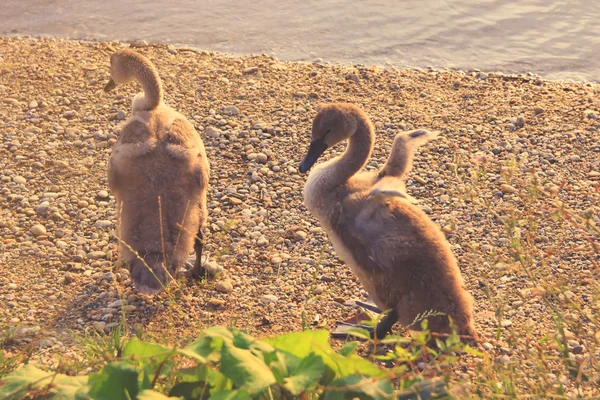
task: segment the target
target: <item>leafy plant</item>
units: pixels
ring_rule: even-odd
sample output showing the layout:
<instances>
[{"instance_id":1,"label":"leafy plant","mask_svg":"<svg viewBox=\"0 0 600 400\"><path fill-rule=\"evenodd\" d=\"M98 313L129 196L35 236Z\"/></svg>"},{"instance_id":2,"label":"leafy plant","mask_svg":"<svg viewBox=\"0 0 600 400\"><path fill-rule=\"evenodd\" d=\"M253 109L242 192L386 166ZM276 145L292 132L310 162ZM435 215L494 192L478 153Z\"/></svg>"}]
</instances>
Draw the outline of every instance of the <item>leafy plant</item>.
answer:
<instances>
[{"instance_id":1,"label":"leafy plant","mask_svg":"<svg viewBox=\"0 0 600 400\"><path fill-rule=\"evenodd\" d=\"M298 398L345 399L349 398L372 399L390 399L397 395L407 399L423 394L424 398L440 398L449 395L446 382L438 380L430 381L408 373L407 365L385 368L356 354L357 341L348 343L336 352L328 343L328 331L306 331L286 334L263 340L259 340L235 328L214 327L204 330L203 334L187 346L180 348L145 342L135 337L126 343L119 357L107 359L101 369L87 376L70 376L26 365L0 379L0 399L34 398L144 400L173 398L184 399L285 399ZM401 346L391 337L386 340L387 344L395 344L397 356L404 356L408 350L400 351ZM445 347L452 347L449 341Z\"/></svg>"}]
</instances>

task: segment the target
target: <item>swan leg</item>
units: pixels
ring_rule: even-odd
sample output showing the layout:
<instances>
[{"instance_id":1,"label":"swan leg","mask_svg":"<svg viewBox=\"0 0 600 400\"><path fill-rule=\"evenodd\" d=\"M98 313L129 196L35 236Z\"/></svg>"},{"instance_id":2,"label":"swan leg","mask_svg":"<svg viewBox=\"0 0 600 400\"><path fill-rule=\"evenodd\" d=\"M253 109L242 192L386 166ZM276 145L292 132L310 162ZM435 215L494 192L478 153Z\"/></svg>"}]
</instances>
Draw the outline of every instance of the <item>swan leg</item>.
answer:
<instances>
[{"instance_id":1,"label":"swan leg","mask_svg":"<svg viewBox=\"0 0 600 400\"><path fill-rule=\"evenodd\" d=\"M203 244L204 236L202 230L201 226L195 239L194 248L196 254L196 258L193 267L189 270L188 274L193 278L199 278L205 276L205 270L202 266L202 258Z\"/></svg>"},{"instance_id":2,"label":"swan leg","mask_svg":"<svg viewBox=\"0 0 600 400\"><path fill-rule=\"evenodd\" d=\"M398 321L398 315L396 310L392 310L380 320L375 329L374 332L371 332L371 338L383 339L391 330L393 325Z\"/></svg>"}]
</instances>

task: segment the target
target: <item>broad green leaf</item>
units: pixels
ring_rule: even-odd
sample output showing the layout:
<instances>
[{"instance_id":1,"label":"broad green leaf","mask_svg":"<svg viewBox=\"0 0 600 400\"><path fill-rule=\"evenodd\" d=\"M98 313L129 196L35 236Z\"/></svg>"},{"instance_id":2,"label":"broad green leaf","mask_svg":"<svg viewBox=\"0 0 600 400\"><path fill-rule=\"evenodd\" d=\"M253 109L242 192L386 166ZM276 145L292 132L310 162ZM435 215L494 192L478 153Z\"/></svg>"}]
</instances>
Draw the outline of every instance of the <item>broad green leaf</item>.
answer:
<instances>
[{"instance_id":1,"label":"broad green leaf","mask_svg":"<svg viewBox=\"0 0 600 400\"><path fill-rule=\"evenodd\" d=\"M218 392L211 396L209 400L249 400L250 396L248 392L242 389L237 390L230 390L222 391Z\"/></svg>"},{"instance_id":2,"label":"broad green leaf","mask_svg":"<svg viewBox=\"0 0 600 400\"><path fill-rule=\"evenodd\" d=\"M90 399L107 400L127 400L136 398L138 391L138 371L126 362L119 362L106 365L103 369L89 377L88 383L91 387L89 393Z\"/></svg>"},{"instance_id":3,"label":"broad green leaf","mask_svg":"<svg viewBox=\"0 0 600 400\"><path fill-rule=\"evenodd\" d=\"M310 353L307 357L303 358L297 368L292 372L290 377L285 379L284 387L293 395L296 396L303 392L319 380L325 371L325 366L321 357L314 353Z\"/></svg>"},{"instance_id":4,"label":"broad green leaf","mask_svg":"<svg viewBox=\"0 0 600 400\"><path fill-rule=\"evenodd\" d=\"M205 336L199 338L182 349L177 350L179 353L193 359L202 364L205 364L211 361L217 362L221 358L217 356L220 352L223 341L221 340L215 340L211 337Z\"/></svg>"},{"instance_id":5,"label":"broad green leaf","mask_svg":"<svg viewBox=\"0 0 600 400\"><path fill-rule=\"evenodd\" d=\"M252 395L257 393L276 382L274 375L264 362L253 354L250 350L236 348L232 344L225 342L223 345L221 360L221 372L233 381L234 385L247 391Z\"/></svg>"},{"instance_id":6,"label":"broad green leaf","mask_svg":"<svg viewBox=\"0 0 600 400\"><path fill-rule=\"evenodd\" d=\"M368 378L358 375L350 375L341 379L337 379L331 383L328 387L333 388L338 388L344 390L325 390L323 394L323 400L337 400L357 398L364 400L388 400L392 398L393 390L393 384L388 380L380 380L372 378Z\"/></svg>"},{"instance_id":7,"label":"broad green leaf","mask_svg":"<svg viewBox=\"0 0 600 400\"><path fill-rule=\"evenodd\" d=\"M232 388L232 381L219 372L204 365L199 365L191 368L178 370L177 384L173 386L169 394L171 396L181 396L187 399L192 398L197 399L202 398L206 398L211 394L224 390L228 390ZM201 393L205 396L200 397Z\"/></svg>"},{"instance_id":8,"label":"broad green leaf","mask_svg":"<svg viewBox=\"0 0 600 400\"><path fill-rule=\"evenodd\" d=\"M269 344L263 341L258 340L247 334L241 331L234 328L230 328L234 336L233 345L238 348L253 350L257 350L264 353L271 353L275 351L275 348Z\"/></svg>"},{"instance_id":9,"label":"broad green leaf","mask_svg":"<svg viewBox=\"0 0 600 400\"><path fill-rule=\"evenodd\" d=\"M151 390L143 390L138 394L137 399L138 400L159 400L180 399L184 399L181 397L169 397L162 394L158 392Z\"/></svg>"},{"instance_id":10,"label":"broad green leaf","mask_svg":"<svg viewBox=\"0 0 600 400\"><path fill-rule=\"evenodd\" d=\"M41 370L31 365L26 365L0 378L0 399L19 399L30 389L39 389L46 388L50 383L52 386L50 392L55 394L57 398L79 398L77 392L85 393L86 389L87 377L83 376L79 376L73 377L62 374L58 374Z\"/></svg>"},{"instance_id":11,"label":"broad green leaf","mask_svg":"<svg viewBox=\"0 0 600 400\"><path fill-rule=\"evenodd\" d=\"M343 347L337 351L337 353L343 356L347 356L354 353L354 352L356 348L359 343L358 341L353 341L345 343Z\"/></svg>"},{"instance_id":12,"label":"broad green leaf","mask_svg":"<svg viewBox=\"0 0 600 400\"><path fill-rule=\"evenodd\" d=\"M325 330L319 330L315 331L305 331L286 334L271 338L265 339L264 342L269 344L278 349L289 353L301 358L308 356L312 352L325 352L323 353L333 352L328 342L329 332Z\"/></svg>"},{"instance_id":13,"label":"broad green leaf","mask_svg":"<svg viewBox=\"0 0 600 400\"><path fill-rule=\"evenodd\" d=\"M123 358L127 358L132 357L136 359L145 358L143 359L153 358L160 362L161 362L168 358L176 352L172 349L158 344L153 344L142 341L135 337L127 343L123 352Z\"/></svg>"}]
</instances>

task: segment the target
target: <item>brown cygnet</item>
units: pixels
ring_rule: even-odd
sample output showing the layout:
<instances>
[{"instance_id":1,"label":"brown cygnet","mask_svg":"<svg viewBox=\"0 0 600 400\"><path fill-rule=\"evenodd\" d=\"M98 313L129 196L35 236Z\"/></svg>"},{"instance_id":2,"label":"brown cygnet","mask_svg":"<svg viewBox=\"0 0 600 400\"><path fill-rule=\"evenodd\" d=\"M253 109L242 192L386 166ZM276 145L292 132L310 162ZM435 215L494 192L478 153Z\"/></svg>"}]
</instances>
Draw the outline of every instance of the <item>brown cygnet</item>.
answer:
<instances>
[{"instance_id":1,"label":"brown cygnet","mask_svg":"<svg viewBox=\"0 0 600 400\"><path fill-rule=\"evenodd\" d=\"M206 202L209 174L209 165L202 139L188 120L181 114L164 104L162 84L156 68L147 58L131 50L121 50L111 55L110 80L104 89L107 93L117 85L136 80L143 86L143 92L134 97L131 115L125 122L120 135L112 150L108 165L108 176L109 186L117 201L118 234L120 241L120 253L128 265L133 283L138 291L148 294L155 294L164 289L186 261L192 249L196 251L196 262L190 272L193 276L202 275L201 255L203 246L203 228L207 215Z\"/></svg>"},{"instance_id":2,"label":"brown cygnet","mask_svg":"<svg viewBox=\"0 0 600 400\"><path fill-rule=\"evenodd\" d=\"M437 134L422 130L402 133L396 137L390 158L380 171L358 173L370 158L374 143L374 128L367 115L357 106L350 104L330 104L322 107L313 121L311 142L307 153L299 168L301 173L307 172L327 148L347 139L348 145L344 154L316 166L310 174L304 188L304 203L330 237L336 252L350 267L379 308L392 311L382 319L375 330L375 336L382 338L397 320L407 328L419 316L431 310L447 314L428 317L429 329L434 333L447 334L451 332L448 315L453 318L458 334L477 339L472 313L472 298L464 287L457 261L441 229L418 207L413 204L405 189L404 178L412 167L413 154L418 146L437 136ZM420 329L420 324L416 324L409 329Z\"/></svg>"}]
</instances>

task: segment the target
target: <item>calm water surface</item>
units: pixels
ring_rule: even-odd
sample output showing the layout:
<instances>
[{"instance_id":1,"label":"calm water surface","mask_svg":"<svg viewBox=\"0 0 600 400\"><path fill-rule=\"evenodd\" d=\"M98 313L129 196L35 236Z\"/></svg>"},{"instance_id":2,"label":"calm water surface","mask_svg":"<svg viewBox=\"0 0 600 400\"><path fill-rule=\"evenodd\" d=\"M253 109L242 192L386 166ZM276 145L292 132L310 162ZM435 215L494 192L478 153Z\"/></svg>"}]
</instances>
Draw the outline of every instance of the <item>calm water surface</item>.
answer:
<instances>
[{"instance_id":1,"label":"calm water surface","mask_svg":"<svg viewBox=\"0 0 600 400\"><path fill-rule=\"evenodd\" d=\"M600 80L600 0L553 1L549 0L347 0L256 0L252 1L234 0L173 1L143 0L3 0L0 9L0 34L18 34L51 35L68 38L117 39L192 45L201 49L239 54L266 53L287 60L313 61L318 58L335 63L356 63L384 65L493 70L509 72L534 72L551 79Z\"/></svg>"}]
</instances>

